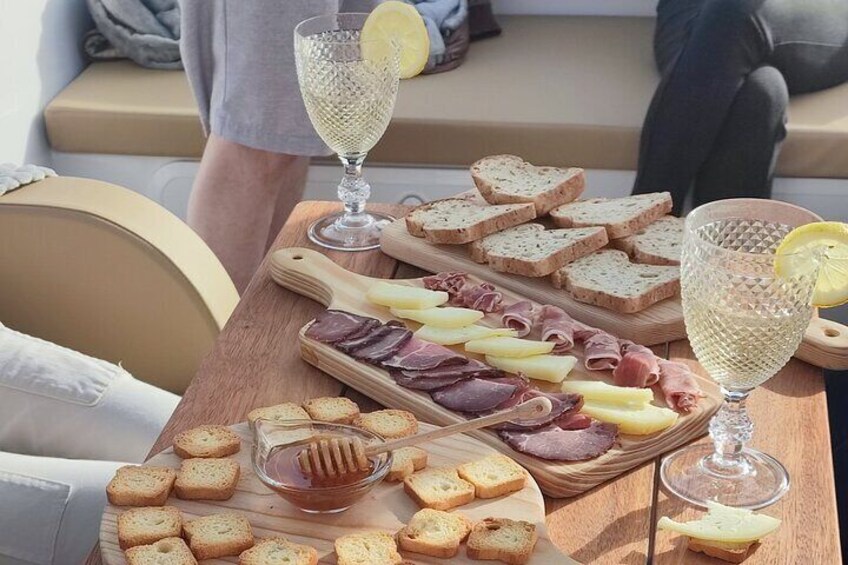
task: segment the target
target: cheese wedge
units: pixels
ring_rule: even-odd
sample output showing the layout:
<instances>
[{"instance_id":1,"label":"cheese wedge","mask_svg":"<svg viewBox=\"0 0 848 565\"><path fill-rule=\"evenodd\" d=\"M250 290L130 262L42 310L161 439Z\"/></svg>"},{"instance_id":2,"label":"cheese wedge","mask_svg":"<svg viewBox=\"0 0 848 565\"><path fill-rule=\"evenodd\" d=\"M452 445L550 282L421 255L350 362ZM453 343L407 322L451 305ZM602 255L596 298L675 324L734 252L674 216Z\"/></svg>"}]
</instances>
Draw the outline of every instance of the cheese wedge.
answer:
<instances>
[{"instance_id":1,"label":"cheese wedge","mask_svg":"<svg viewBox=\"0 0 848 565\"><path fill-rule=\"evenodd\" d=\"M513 336L517 335L517 331L504 328L490 328L478 325L471 325L460 328L439 328L428 325L424 325L413 334L422 340L441 345L455 345L465 343L469 341L496 336Z\"/></svg>"},{"instance_id":2,"label":"cheese wedge","mask_svg":"<svg viewBox=\"0 0 848 565\"><path fill-rule=\"evenodd\" d=\"M554 342L529 340L512 337L491 337L488 338L470 341L465 344L465 350L469 352L499 357L514 358L523 358L550 353L555 345Z\"/></svg>"},{"instance_id":3,"label":"cheese wedge","mask_svg":"<svg viewBox=\"0 0 848 565\"><path fill-rule=\"evenodd\" d=\"M437 308L430 308L418 310L414 309L406 309L392 308L391 312L395 317L412 320L419 323L439 328L447 328L451 329L464 327L475 323L484 317L484 313L480 311L471 309L454 307L441 307Z\"/></svg>"},{"instance_id":4,"label":"cheese wedge","mask_svg":"<svg viewBox=\"0 0 848 565\"><path fill-rule=\"evenodd\" d=\"M557 383L562 382L577 363L577 358L572 356L546 355L539 355L523 358L512 358L487 355L485 359L488 364L507 372L516 374L522 373L529 378Z\"/></svg>"},{"instance_id":5,"label":"cheese wedge","mask_svg":"<svg viewBox=\"0 0 848 565\"><path fill-rule=\"evenodd\" d=\"M447 302L449 298L448 292L427 290L423 288L393 284L380 281L370 287L366 294L366 298L372 303L392 308L409 309L422 309L433 308Z\"/></svg>"},{"instance_id":6,"label":"cheese wedge","mask_svg":"<svg viewBox=\"0 0 848 565\"><path fill-rule=\"evenodd\" d=\"M697 520L686 522L677 522L666 516L661 517L658 523L658 528L673 531L696 539L732 543L754 542L760 539L776 530L781 524L780 520L764 514L757 514L750 510L725 506L718 503L706 501L708 513Z\"/></svg>"},{"instance_id":7,"label":"cheese wedge","mask_svg":"<svg viewBox=\"0 0 848 565\"><path fill-rule=\"evenodd\" d=\"M672 410L650 404L638 405L627 405L585 400L581 411L586 414L600 421L617 424L621 433L639 435L645 435L657 432L672 426L677 420L679 414Z\"/></svg>"},{"instance_id":8,"label":"cheese wedge","mask_svg":"<svg viewBox=\"0 0 848 565\"><path fill-rule=\"evenodd\" d=\"M579 393L587 400L614 404L635 405L643 405L650 404L654 397L653 392L647 388L624 387L611 385L601 381L576 381L568 380L563 382L561 388L562 392Z\"/></svg>"}]
</instances>

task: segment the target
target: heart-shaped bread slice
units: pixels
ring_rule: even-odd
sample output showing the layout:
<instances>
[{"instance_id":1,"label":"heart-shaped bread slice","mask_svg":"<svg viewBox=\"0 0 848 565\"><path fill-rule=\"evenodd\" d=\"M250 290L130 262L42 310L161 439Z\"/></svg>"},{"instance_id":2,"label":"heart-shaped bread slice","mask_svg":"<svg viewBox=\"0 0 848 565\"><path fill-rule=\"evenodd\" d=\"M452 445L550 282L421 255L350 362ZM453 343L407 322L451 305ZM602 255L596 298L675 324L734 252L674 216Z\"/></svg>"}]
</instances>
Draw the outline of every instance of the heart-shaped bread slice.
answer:
<instances>
[{"instance_id":1,"label":"heart-shaped bread slice","mask_svg":"<svg viewBox=\"0 0 848 565\"><path fill-rule=\"evenodd\" d=\"M632 236L622 238L612 241L615 247L628 253L636 263L659 265L679 265L681 253L684 224L684 219L669 215L660 218Z\"/></svg>"},{"instance_id":2,"label":"heart-shaped bread slice","mask_svg":"<svg viewBox=\"0 0 848 565\"><path fill-rule=\"evenodd\" d=\"M633 235L670 211L672 207L672 198L668 192L633 195L628 197L612 199L598 198L583 200L559 206L549 213L553 221L558 227L577 227L602 226L606 229L611 240Z\"/></svg>"},{"instance_id":3,"label":"heart-shaped bread slice","mask_svg":"<svg viewBox=\"0 0 848 565\"><path fill-rule=\"evenodd\" d=\"M536 166L514 155L496 155L480 159L471 166L471 174L476 186L485 200L492 204L533 203L538 217L545 215L555 207L573 201L581 195L585 186L585 178L583 168L563 168L544 166Z\"/></svg>"},{"instance_id":4,"label":"heart-shaped bread slice","mask_svg":"<svg viewBox=\"0 0 848 565\"><path fill-rule=\"evenodd\" d=\"M529 203L519 204L489 205L473 197L457 197L430 202L416 208L405 217L407 229L411 235L425 238L429 243L446 244L462 244L478 240L488 235L526 222L536 217L535 208Z\"/></svg>"}]
</instances>

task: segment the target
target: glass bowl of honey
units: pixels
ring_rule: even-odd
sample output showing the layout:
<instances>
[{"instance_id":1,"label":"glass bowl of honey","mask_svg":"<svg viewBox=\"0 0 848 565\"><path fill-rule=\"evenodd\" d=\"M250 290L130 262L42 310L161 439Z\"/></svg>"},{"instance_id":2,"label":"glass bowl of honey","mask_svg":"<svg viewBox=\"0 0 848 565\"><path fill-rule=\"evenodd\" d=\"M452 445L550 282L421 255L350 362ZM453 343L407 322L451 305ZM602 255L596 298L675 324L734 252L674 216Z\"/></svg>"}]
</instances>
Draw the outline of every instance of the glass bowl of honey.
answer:
<instances>
[{"instance_id":1,"label":"glass bowl of honey","mask_svg":"<svg viewBox=\"0 0 848 565\"><path fill-rule=\"evenodd\" d=\"M391 452L369 457L369 470L349 472L330 477L305 473L296 458L310 443L337 437L358 437L367 445L385 442L383 438L374 433L347 425L333 424L308 420L292 420L286 421L259 419L252 424L253 435L252 462L254 471L261 482L297 508L307 513L339 513L349 508L383 480L391 468L392 460Z\"/></svg>"}]
</instances>

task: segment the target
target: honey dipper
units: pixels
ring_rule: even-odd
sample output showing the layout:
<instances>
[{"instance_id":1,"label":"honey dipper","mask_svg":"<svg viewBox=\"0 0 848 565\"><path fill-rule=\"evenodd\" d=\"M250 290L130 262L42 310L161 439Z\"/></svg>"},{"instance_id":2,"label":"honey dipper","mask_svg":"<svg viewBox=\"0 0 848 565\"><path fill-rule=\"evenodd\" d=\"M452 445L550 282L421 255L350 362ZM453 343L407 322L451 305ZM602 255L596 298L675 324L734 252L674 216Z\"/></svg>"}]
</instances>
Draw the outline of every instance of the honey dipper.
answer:
<instances>
[{"instance_id":1,"label":"honey dipper","mask_svg":"<svg viewBox=\"0 0 848 565\"><path fill-rule=\"evenodd\" d=\"M370 470L370 457L405 447L416 445L448 436L482 428L510 420L529 419L543 417L549 414L552 408L551 400L544 397L537 397L511 408L490 415L441 428L379 444L366 446L359 437L338 437L312 442L297 455L298 464L305 475L313 475L317 478L331 478L341 476L347 473Z\"/></svg>"}]
</instances>

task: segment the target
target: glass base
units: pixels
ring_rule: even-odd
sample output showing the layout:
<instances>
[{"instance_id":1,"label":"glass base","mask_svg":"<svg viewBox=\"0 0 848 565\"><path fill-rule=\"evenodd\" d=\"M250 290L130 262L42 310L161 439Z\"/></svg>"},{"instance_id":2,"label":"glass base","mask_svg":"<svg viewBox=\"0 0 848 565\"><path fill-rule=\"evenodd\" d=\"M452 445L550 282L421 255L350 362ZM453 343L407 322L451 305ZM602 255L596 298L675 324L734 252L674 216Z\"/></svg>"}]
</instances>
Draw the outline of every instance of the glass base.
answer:
<instances>
[{"instance_id":1,"label":"glass base","mask_svg":"<svg viewBox=\"0 0 848 565\"><path fill-rule=\"evenodd\" d=\"M308 228L308 236L311 241L325 248L342 251L361 251L379 248L381 230L396 218L389 215L369 212L358 213L353 217L354 221L346 224L341 221L346 216L342 212L327 216L316 221Z\"/></svg>"},{"instance_id":2,"label":"glass base","mask_svg":"<svg viewBox=\"0 0 848 565\"><path fill-rule=\"evenodd\" d=\"M774 458L756 450L745 448L743 452L745 464L731 469L723 469L712 461L714 449L712 444L701 444L684 448L665 457L660 470L662 482L670 493L694 505L705 507L707 501L714 501L727 506L756 510L771 505L782 497L789 490L789 475L781 463Z\"/></svg>"}]
</instances>

